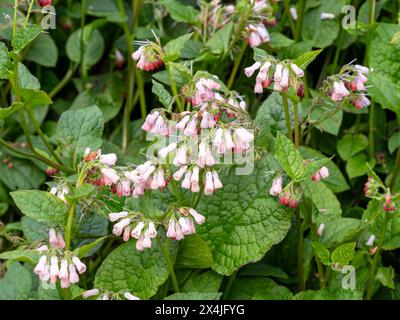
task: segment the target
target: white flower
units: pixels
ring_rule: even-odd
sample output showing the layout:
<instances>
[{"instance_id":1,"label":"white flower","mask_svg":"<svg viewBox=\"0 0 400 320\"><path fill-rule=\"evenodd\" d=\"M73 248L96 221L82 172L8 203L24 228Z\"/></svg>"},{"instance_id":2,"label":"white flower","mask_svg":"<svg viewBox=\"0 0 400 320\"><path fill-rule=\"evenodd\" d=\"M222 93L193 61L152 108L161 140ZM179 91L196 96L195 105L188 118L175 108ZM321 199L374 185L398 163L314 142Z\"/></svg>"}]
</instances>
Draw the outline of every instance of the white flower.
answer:
<instances>
[{"instance_id":1,"label":"white flower","mask_svg":"<svg viewBox=\"0 0 400 320\"><path fill-rule=\"evenodd\" d=\"M107 165L108 166L114 166L117 160L117 157L115 153L111 153L109 154L101 155L99 159L99 161L103 164Z\"/></svg>"},{"instance_id":2,"label":"white flower","mask_svg":"<svg viewBox=\"0 0 400 320\"><path fill-rule=\"evenodd\" d=\"M282 177L280 176L273 180L272 185L269 192L271 194L269 195L275 196L279 195L282 191Z\"/></svg>"},{"instance_id":3,"label":"white flower","mask_svg":"<svg viewBox=\"0 0 400 320\"><path fill-rule=\"evenodd\" d=\"M137 297L128 292L126 292L125 294L124 292L124 297L128 300L139 300L141 299Z\"/></svg>"},{"instance_id":4,"label":"white flower","mask_svg":"<svg viewBox=\"0 0 400 320\"><path fill-rule=\"evenodd\" d=\"M84 273L86 270L86 265L80 261L81 260L77 257L75 255L72 259L72 261L76 267L79 273L80 274Z\"/></svg>"},{"instance_id":5,"label":"white flower","mask_svg":"<svg viewBox=\"0 0 400 320\"><path fill-rule=\"evenodd\" d=\"M334 19L335 17L335 15L331 13L327 13L323 12L320 14L320 18L321 20Z\"/></svg>"},{"instance_id":6,"label":"white flower","mask_svg":"<svg viewBox=\"0 0 400 320\"><path fill-rule=\"evenodd\" d=\"M94 289L88 290L82 293L82 297L84 298L88 298L88 297L97 295L99 294L99 290L95 288Z\"/></svg>"},{"instance_id":7,"label":"white flower","mask_svg":"<svg viewBox=\"0 0 400 320\"><path fill-rule=\"evenodd\" d=\"M322 236L325 226L323 223L321 223L317 231L317 235L320 236Z\"/></svg>"}]
</instances>

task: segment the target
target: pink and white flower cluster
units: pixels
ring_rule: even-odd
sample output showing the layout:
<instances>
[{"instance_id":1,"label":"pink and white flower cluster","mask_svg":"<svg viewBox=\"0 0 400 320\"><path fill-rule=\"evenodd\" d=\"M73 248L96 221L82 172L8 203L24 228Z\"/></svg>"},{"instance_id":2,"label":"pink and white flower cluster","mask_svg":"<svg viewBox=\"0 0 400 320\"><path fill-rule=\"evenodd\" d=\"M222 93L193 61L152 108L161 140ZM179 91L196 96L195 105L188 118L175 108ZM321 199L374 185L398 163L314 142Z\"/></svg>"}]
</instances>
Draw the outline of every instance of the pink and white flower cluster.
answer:
<instances>
[{"instance_id":1,"label":"pink and white flower cluster","mask_svg":"<svg viewBox=\"0 0 400 320\"><path fill-rule=\"evenodd\" d=\"M318 182L322 179L324 179L328 178L329 174L329 171L327 167L323 166L316 172L312 175L311 180L317 182Z\"/></svg>"},{"instance_id":2,"label":"pink and white flower cluster","mask_svg":"<svg viewBox=\"0 0 400 320\"><path fill-rule=\"evenodd\" d=\"M299 201L300 198L298 194L292 190L292 188L288 186L284 189L283 188L282 183L283 185L283 180L282 176L279 176L273 179L271 187L269 191L269 194L273 196L279 196L279 200L281 205L286 206L293 209L293 208L297 208Z\"/></svg>"},{"instance_id":3,"label":"pink and white flower cluster","mask_svg":"<svg viewBox=\"0 0 400 320\"><path fill-rule=\"evenodd\" d=\"M175 210L169 218L167 232L166 236L175 240L180 240L184 239L185 235L193 234L196 232L195 223L199 224L203 224L205 221L205 217L200 214L192 208L180 208Z\"/></svg>"},{"instance_id":4,"label":"pink and white flower cluster","mask_svg":"<svg viewBox=\"0 0 400 320\"><path fill-rule=\"evenodd\" d=\"M287 92L290 86L292 86L296 93L300 96L302 96L303 87L303 83L301 79L304 75L304 71L295 64L289 61L280 62L272 57L268 57L264 62L259 61L255 62L252 66L245 68L245 75L250 78L258 69L258 73L256 77L256 83L254 89L254 93L261 93L273 83L273 90L280 92Z\"/></svg>"},{"instance_id":5,"label":"pink and white flower cluster","mask_svg":"<svg viewBox=\"0 0 400 320\"><path fill-rule=\"evenodd\" d=\"M151 248L152 244L152 240L157 236L157 232L156 227L154 222L150 221L144 221L140 220L141 215L135 212L131 212L123 211L124 212L109 213L109 219L112 223L118 221L113 227L113 234L117 236L122 236L124 241L128 241L131 237L137 239L136 244L136 249L142 251L146 248Z\"/></svg>"},{"instance_id":6,"label":"pink and white flower cluster","mask_svg":"<svg viewBox=\"0 0 400 320\"><path fill-rule=\"evenodd\" d=\"M325 90L334 102L339 102L347 99L354 105L356 109L361 109L370 105L370 100L366 97L367 88L365 84L368 80L367 76L370 70L367 67L359 65L345 65L339 74L329 77L327 81Z\"/></svg>"},{"instance_id":7,"label":"pink and white flower cluster","mask_svg":"<svg viewBox=\"0 0 400 320\"><path fill-rule=\"evenodd\" d=\"M143 44L132 54L132 58L137 62L137 68L146 71L152 71L157 69L161 67L163 63L162 59L161 61L160 50L161 50L157 44L149 41L148 41Z\"/></svg>"},{"instance_id":8,"label":"pink and white flower cluster","mask_svg":"<svg viewBox=\"0 0 400 320\"><path fill-rule=\"evenodd\" d=\"M80 261L80 259L71 252L64 252L65 243L62 234L51 227L49 231L49 242L50 248L46 245L41 246L37 250L41 254L39 261L34 269L34 273L38 275L40 280L46 282L50 280L52 284L56 283L59 278L60 284L62 288L67 288L72 284L79 282L79 274L86 272L86 265Z\"/></svg>"}]
</instances>

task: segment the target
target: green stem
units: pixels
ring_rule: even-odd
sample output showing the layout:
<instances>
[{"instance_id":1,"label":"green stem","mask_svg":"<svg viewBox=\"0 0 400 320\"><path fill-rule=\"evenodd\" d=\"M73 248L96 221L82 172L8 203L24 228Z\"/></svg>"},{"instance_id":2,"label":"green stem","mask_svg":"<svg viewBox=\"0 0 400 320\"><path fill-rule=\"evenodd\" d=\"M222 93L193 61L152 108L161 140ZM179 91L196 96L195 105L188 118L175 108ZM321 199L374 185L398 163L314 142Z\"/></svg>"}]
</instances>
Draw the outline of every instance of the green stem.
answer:
<instances>
[{"instance_id":1,"label":"green stem","mask_svg":"<svg viewBox=\"0 0 400 320\"><path fill-rule=\"evenodd\" d=\"M387 213L385 213L385 221L379 241L377 249L375 253L371 264L368 282L368 284L366 296L366 300L371 300L373 292L374 287L375 275L376 266L379 255L380 257L380 252L383 244L387 229L389 220L389 217Z\"/></svg>"},{"instance_id":2,"label":"green stem","mask_svg":"<svg viewBox=\"0 0 400 320\"><path fill-rule=\"evenodd\" d=\"M87 0L82 0L81 15L81 24L80 45L80 55L81 71L81 75L83 84L82 87L85 88L87 80L87 70L84 63L85 46L84 35L85 22L86 18Z\"/></svg>"},{"instance_id":3,"label":"green stem","mask_svg":"<svg viewBox=\"0 0 400 320\"><path fill-rule=\"evenodd\" d=\"M13 38L15 37L17 29L17 16L18 4L18 0L14 0L14 6L13 23Z\"/></svg>"},{"instance_id":4,"label":"green stem","mask_svg":"<svg viewBox=\"0 0 400 320\"><path fill-rule=\"evenodd\" d=\"M62 161L58 155L56 154L51 145L42 131L38 122L34 114L30 108L28 106L26 109L29 117L36 131L44 143L51 154L54 158L59 164L63 164Z\"/></svg>"},{"instance_id":5,"label":"green stem","mask_svg":"<svg viewBox=\"0 0 400 320\"><path fill-rule=\"evenodd\" d=\"M390 189L394 189L393 188L397 179L398 174L400 169L400 148L398 148L396 158L394 167L392 175L390 181L389 185Z\"/></svg>"},{"instance_id":6,"label":"green stem","mask_svg":"<svg viewBox=\"0 0 400 320\"><path fill-rule=\"evenodd\" d=\"M127 91L126 102L123 117L122 145L122 149L125 154L128 145L130 124L130 115L132 110L133 98L134 74L134 66L133 59L129 58L128 62L127 87ZM131 32L129 26L128 21L125 10L122 0L117 1L120 13L126 22L123 24L123 28L127 44L128 52L130 55L133 51L132 40Z\"/></svg>"},{"instance_id":7,"label":"green stem","mask_svg":"<svg viewBox=\"0 0 400 320\"><path fill-rule=\"evenodd\" d=\"M70 250L71 244L71 242L72 226L75 213L76 205L76 201L72 202L69 210L67 222L66 226L65 239L65 248L66 250Z\"/></svg>"},{"instance_id":8,"label":"green stem","mask_svg":"<svg viewBox=\"0 0 400 320\"><path fill-rule=\"evenodd\" d=\"M374 137L374 110L375 108L374 101L372 101L370 106L369 109L369 150L370 158L373 159L375 158L375 154Z\"/></svg>"},{"instance_id":9,"label":"green stem","mask_svg":"<svg viewBox=\"0 0 400 320\"><path fill-rule=\"evenodd\" d=\"M165 254L165 258L169 272L170 276L175 292L175 293L179 293L180 292L178 284L174 270L174 267L171 259L170 252L170 245L171 239L167 237L166 240L166 247L164 252Z\"/></svg>"},{"instance_id":10,"label":"green stem","mask_svg":"<svg viewBox=\"0 0 400 320\"><path fill-rule=\"evenodd\" d=\"M237 270L230 276L229 277L228 282L224 290L223 297L223 299L227 299L227 298L229 295L230 291L235 279L236 279L237 274Z\"/></svg>"},{"instance_id":11,"label":"green stem","mask_svg":"<svg viewBox=\"0 0 400 320\"><path fill-rule=\"evenodd\" d=\"M284 93L282 92L281 94L284 108L286 124L288 138L291 140L293 139L293 135L291 125L291 121L290 117L288 101L286 93Z\"/></svg>"},{"instance_id":12,"label":"green stem","mask_svg":"<svg viewBox=\"0 0 400 320\"><path fill-rule=\"evenodd\" d=\"M55 86L49 94L49 97L52 98L58 94L65 86L71 79L78 68L79 64L72 65L72 63L61 81Z\"/></svg>"},{"instance_id":13,"label":"green stem","mask_svg":"<svg viewBox=\"0 0 400 320\"><path fill-rule=\"evenodd\" d=\"M28 11L24 22L24 27L26 27L29 21L30 15L32 10L33 4L35 1L36 0L31 0L30 4L29 5Z\"/></svg>"},{"instance_id":14,"label":"green stem","mask_svg":"<svg viewBox=\"0 0 400 320\"><path fill-rule=\"evenodd\" d=\"M184 110L178 95L177 87L170 68L170 64L169 61L166 65L166 67L168 74L171 86L172 91L177 105L178 107L179 112L183 112Z\"/></svg>"},{"instance_id":15,"label":"green stem","mask_svg":"<svg viewBox=\"0 0 400 320\"><path fill-rule=\"evenodd\" d=\"M297 267L299 283L299 290L302 291L305 289L304 271L303 268L303 240L302 223L300 215L300 211L298 207L295 210L296 224L297 233L296 231L297 242Z\"/></svg>"},{"instance_id":16,"label":"green stem","mask_svg":"<svg viewBox=\"0 0 400 320\"><path fill-rule=\"evenodd\" d=\"M234 81L239 67L242 60L247 47L247 42L243 42L243 44L239 53L235 60L233 68L228 81L227 86L228 89L231 89L232 86Z\"/></svg>"},{"instance_id":17,"label":"green stem","mask_svg":"<svg viewBox=\"0 0 400 320\"><path fill-rule=\"evenodd\" d=\"M290 27L293 37L295 37L296 31L295 25L291 15L290 12L290 0L284 0L284 16L288 18Z\"/></svg>"},{"instance_id":18,"label":"green stem","mask_svg":"<svg viewBox=\"0 0 400 320\"><path fill-rule=\"evenodd\" d=\"M295 140L295 146L298 148L300 144L299 124L298 110L298 106L297 102L294 102L294 122Z\"/></svg>"},{"instance_id":19,"label":"green stem","mask_svg":"<svg viewBox=\"0 0 400 320\"><path fill-rule=\"evenodd\" d=\"M298 41L300 38L304 17L305 10L306 4L306 0L301 0L299 14L297 23L296 28L295 37L295 41Z\"/></svg>"}]
</instances>

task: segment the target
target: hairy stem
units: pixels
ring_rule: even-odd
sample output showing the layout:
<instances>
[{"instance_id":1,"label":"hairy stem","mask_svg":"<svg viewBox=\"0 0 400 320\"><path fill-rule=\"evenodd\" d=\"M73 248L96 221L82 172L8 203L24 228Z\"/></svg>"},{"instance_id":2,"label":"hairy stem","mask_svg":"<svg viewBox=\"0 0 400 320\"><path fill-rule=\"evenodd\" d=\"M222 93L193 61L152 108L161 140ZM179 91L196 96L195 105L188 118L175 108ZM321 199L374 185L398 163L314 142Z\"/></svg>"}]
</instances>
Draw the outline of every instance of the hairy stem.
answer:
<instances>
[{"instance_id":1,"label":"hairy stem","mask_svg":"<svg viewBox=\"0 0 400 320\"><path fill-rule=\"evenodd\" d=\"M303 265L303 239L302 224L299 207L298 209L297 207L295 210L296 224L297 233L296 231L297 242L297 267L299 283L299 290L302 291L305 289L305 283Z\"/></svg>"},{"instance_id":2,"label":"hairy stem","mask_svg":"<svg viewBox=\"0 0 400 320\"><path fill-rule=\"evenodd\" d=\"M239 53L235 60L233 68L228 81L227 86L228 89L231 89L241 62L242 60L247 47L247 42L243 42L243 44Z\"/></svg>"},{"instance_id":3,"label":"hairy stem","mask_svg":"<svg viewBox=\"0 0 400 320\"><path fill-rule=\"evenodd\" d=\"M174 270L174 267L171 259L170 252L170 245L171 241L170 238L166 237L166 244L164 254L165 252L165 258L169 272L170 276L175 292L175 293L179 293L180 292L178 284Z\"/></svg>"},{"instance_id":4,"label":"hairy stem","mask_svg":"<svg viewBox=\"0 0 400 320\"><path fill-rule=\"evenodd\" d=\"M290 117L289 106L287 97L286 93L281 93L284 108L286 124L288 138L291 140L293 139L293 135L291 125L291 121Z\"/></svg>"},{"instance_id":5,"label":"hairy stem","mask_svg":"<svg viewBox=\"0 0 400 320\"><path fill-rule=\"evenodd\" d=\"M295 140L295 144L297 148L299 147L300 143L299 124L298 109L298 105L296 101L294 104L294 122Z\"/></svg>"},{"instance_id":6,"label":"hairy stem","mask_svg":"<svg viewBox=\"0 0 400 320\"><path fill-rule=\"evenodd\" d=\"M69 210L67 222L66 226L65 239L65 248L66 250L70 250L71 244L71 240L72 226L75 213L76 206L76 202L74 201L71 205Z\"/></svg>"},{"instance_id":7,"label":"hairy stem","mask_svg":"<svg viewBox=\"0 0 400 320\"><path fill-rule=\"evenodd\" d=\"M375 275L376 267L378 259L384 240L388 225L389 220L389 216L385 213L385 221L384 226L382 230L376 252L375 252L370 268L368 283L367 291L366 296L366 300L370 300L372 297L374 287Z\"/></svg>"}]
</instances>

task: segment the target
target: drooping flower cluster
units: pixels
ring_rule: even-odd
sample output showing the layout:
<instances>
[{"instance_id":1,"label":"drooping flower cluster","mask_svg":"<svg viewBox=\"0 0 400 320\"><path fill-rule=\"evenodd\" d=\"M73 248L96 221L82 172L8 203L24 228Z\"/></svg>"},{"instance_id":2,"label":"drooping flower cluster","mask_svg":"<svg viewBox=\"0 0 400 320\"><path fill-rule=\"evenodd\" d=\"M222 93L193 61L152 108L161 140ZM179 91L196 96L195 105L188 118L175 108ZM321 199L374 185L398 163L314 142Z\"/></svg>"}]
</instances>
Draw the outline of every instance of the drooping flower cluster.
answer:
<instances>
[{"instance_id":1,"label":"drooping flower cluster","mask_svg":"<svg viewBox=\"0 0 400 320\"><path fill-rule=\"evenodd\" d=\"M129 292L128 291L121 294L119 293L115 293L107 291L100 290L96 288L94 288L83 292L82 295L83 298L86 299L90 297L96 297L96 300L122 300L121 296L122 296L127 300L139 300L141 299L136 296L135 296Z\"/></svg>"},{"instance_id":2,"label":"drooping flower cluster","mask_svg":"<svg viewBox=\"0 0 400 320\"><path fill-rule=\"evenodd\" d=\"M323 86L324 91L328 94L332 101L339 102L346 100L353 104L356 109L361 109L370 105L370 100L366 97L367 88L364 84L368 81L367 76L369 72L369 68L359 65L354 65L348 64L342 68L339 74L328 77Z\"/></svg>"},{"instance_id":3,"label":"drooping flower cluster","mask_svg":"<svg viewBox=\"0 0 400 320\"><path fill-rule=\"evenodd\" d=\"M304 71L298 67L295 63L287 60L283 61L279 61L271 56L267 55L252 65L252 66L245 68L245 75L250 78L258 69L258 73L256 77L256 83L254 89L254 93L261 93L273 83L273 90L280 92L287 92L290 86L292 87L295 93L300 96L303 96L304 85L301 79L304 75Z\"/></svg>"},{"instance_id":4,"label":"drooping flower cluster","mask_svg":"<svg viewBox=\"0 0 400 320\"><path fill-rule=\"evenodd\" d=\"M283 185L283 180L282 176L279 176L273 179L271 187L269 191L269 194L273 196L279 196L279 198L280 204L286 206L290 208L296 208L298 205L299 201L301 197L301 193L299 189L298 188L294 188L292 183L289 183L283 190L282 183Z\"/></svg>"},{"instance_id":5,"label":"drooping flower cluster","mask_svg":"<svg viewBox=\"0 0 400 320\"><path fill-rule=\"evenodd\" d=\"M398 194L393 196L391 192L390 188L385 187L383 183L377 176L376 177L369 176L367 181L364 185L364 195L369 198L375 199L383 202L383 210L387 212L393 212L397 210L396 205L394 200L398 199Z\"/></svg>"},{"instance_id":6,"label":"drooping flower cluster","mask_svg":"<svg viewBox=\"0 0 400 320\"><path fill-rule=\"evenodd\" d=\"M67 203L66 198L65 200L65 195L68 195L70 192L68 186L64 183L65 184L61 184L63 183L51 188L49 192L54 195L55 195L65 203Z\"/></svg>"},{"instance_id":7,"label":"drooping flower cluster","mask_svg":"<svg viewBox=\"0 0 400 320\"><path fill-rule=\"evenodd\" d=\"M172 211L170 215L168 215L167 230L166 236L171 238L175 240L180 240L184 239L185 235L193 234L196 232L195 223L199 224L203 224L205 222L205 218L195 210L192 208L179 208Z\"/></svg>"},{"instance_id":8,"label":"drooping flower cluster","mask_svg":"<svg viewBox=\"0 0 400 320\"><path fill-rule=\"evenodd\" d=\"M86 269L85 264L81 262L79 258L69 251L64 251L65 243L61 232L55 230L52 227L49 231L49 246L45 245L40 246L37 250L41 255L39 261L34 270L34 273L38 275L40 280L46 282L50 280L52 284L56 283L59 278L60 284L62 288L67 288L72 284L79 282L79 274L85 273Z\"/></svg>"},{"instance_id":9,"label":"drooping flower cluster","mask_svg":"<svg viewBox=\"0 0 400 320\"><path fill-rule=\"evenodd\" d=\"M208 31L202 35L213 34L216 30L220 29L230 22L236 22L237 26L243 15L248 15L247 22L244 29L243 36L247 41L251 47L258 47L263 43L270 42L270 36L267 29L268 26L276 26L276 21L273 6L270 4L277 1L259 0L251 0L248 6L243 6L244 2L238 3L236 5L230 4L221 4L221 0L214 0L209 3L200 3L201 7L200 20L203 26L200 30L203 32L204 30ZM248 12L249 8L252 11Z\"/></svg>"},{"instance_id":10,"label":"drooping flower cluster","mask_svg":"<svg viewBox=\"0 0 400 320\"><path fill-rule=\"evenodd\" d=\"M324 179L328 178L329 174L329 171L327 167L323 166L316 172L311 176L312 181L318 182L322 179Z\"/></svg>"},{"instance_id":11,"label":"drooping flower cluster","mask_svg":"<svg viewBox=\"0 0 400 320\"><path fill-rule=\"evenodd\" d=\"M137 62L137 68L146 71L152 71L157 69L161 67L163 63L162 58L161 60L160 46L154 42L148 41L143 42L136 42L141 46L132 54L132 58Z\"/></svg>"},{"instance_id":12,"label":"drooping flower cluster","mask_svg":"<svg viewBox=\"0 0 400 320\"><path fill-rule=\"evenodd\" d=\"M154 222L143 219L143 215L137 212L132 212L122 211L124 212L109 213L109 219L112 223L118 221L113 227L113 234L117 236L122 236L124 241L128 241L131 237L137 239L136 244L136 249L142 251L146 248L151 248L152 240L157 236L157 232L156 227Z\"/></svg>"}]
</instances>

